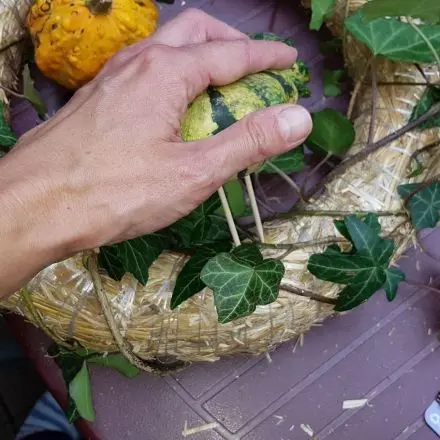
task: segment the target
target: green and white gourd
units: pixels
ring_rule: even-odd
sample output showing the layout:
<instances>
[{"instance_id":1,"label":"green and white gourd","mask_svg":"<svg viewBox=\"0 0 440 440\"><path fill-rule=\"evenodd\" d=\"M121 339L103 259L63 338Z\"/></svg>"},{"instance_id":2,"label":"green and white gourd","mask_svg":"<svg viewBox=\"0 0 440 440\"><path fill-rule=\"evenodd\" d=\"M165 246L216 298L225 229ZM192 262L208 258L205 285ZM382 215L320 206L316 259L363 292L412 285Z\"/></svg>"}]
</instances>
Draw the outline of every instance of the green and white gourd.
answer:
<instances>
[{"instance_id":1,"label":"green and white gourd","mask_svg":"<svg viewBox=\"0 0 440 440\"><path fill-rule=\"evenodd\" d=\"M250 113L275 105L292 103L296 103L300 97L309 97L310 93L306 84L310 79L309 70L303 62L297 61L291 68L283 70L271 70L249 75L231 84L217 87L211 86L194 100L189 106L181 126L181 136L184 141L196 141L216 134L230 126ZM279 37L270 33L259 33L250 35L252 39L280 41L292 46L294 42ZM263 165L257 164L246 171L251 174Z\"/></svg>"}]
</instances>

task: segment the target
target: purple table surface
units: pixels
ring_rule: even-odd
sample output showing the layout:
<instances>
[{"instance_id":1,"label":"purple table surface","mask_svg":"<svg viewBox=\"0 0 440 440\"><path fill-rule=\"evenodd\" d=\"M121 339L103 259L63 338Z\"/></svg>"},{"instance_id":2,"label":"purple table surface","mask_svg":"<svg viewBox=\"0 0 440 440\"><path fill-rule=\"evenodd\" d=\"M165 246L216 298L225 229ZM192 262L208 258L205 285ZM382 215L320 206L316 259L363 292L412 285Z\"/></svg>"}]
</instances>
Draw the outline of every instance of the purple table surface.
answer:
<instances>
[{"instance_id":1,"label":"purple table surface","mask_svg":"<svg viewBox=\"0 0 440 440\"><path fill-rule=\"evenodd\" d=\"M115 372L95 366L91 366L93 390L97 419L91 426L97 437L104 440L168 440L181 439L185 423L190 428L214 422L217 428L186 437L200 440L235 439L258 440L293 440L310 439L301 426L310 425L316 439L337 440L369 439L388 440L432 440L438 437L424 424L423 412L433 399L440 385L439 365L440 361L439 343L436 336L439 329L440 299L435 293L406 286L401 288L395 302L388 303L383 294L377 294L369 302L350 313L333 318L306 334L303 346L295 346L295 342L282 344L268 356L251 357L237 356L223 359L215 363L193 365L179 375L159 378L143 374L134 379L125 379ZM322 72L328 62L318 51L319 37L307 29L308 17L293 1L279 2L275 8L275 0L176 0L175 6L162 6L162 23L187 7L198 7L246 32L267 31L276 9L273 31L283 36L293 36L301 57L312 68L312 97L301 102L312 111L328 106L345 110L347 99L325 99L322 94ZM400 264L411 280L425 283L429 275L439 275L439 263L412 250ZM359 409L343 410L343 401L368 398L368 405ZM440 238L440 231L428 231L430 235L426 242L434 253ZM35 124L33 117L27 122L22 119L18 131L25 131Z\"/></svg>"}]
</instances>

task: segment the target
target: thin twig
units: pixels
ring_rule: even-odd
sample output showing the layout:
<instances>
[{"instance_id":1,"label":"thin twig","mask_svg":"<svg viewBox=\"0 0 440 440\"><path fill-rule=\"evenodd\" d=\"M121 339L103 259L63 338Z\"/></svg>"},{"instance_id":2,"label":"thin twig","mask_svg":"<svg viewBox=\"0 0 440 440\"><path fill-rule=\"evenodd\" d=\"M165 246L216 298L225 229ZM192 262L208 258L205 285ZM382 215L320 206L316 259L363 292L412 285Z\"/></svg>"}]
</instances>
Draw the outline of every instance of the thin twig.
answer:
<instances>
[{"instance_id":1,"label":"thin twig","mask_svg":"<svg viewBox=\"0 0 440 440\"><path fill-rule=\"evenodd\" d=\"M294 243L280 243L278 244L274 243L270 243L258 244L261 248L282 249L291 249L295 250L305 248L318 246L323 245L327 245L341 243L345 243L348 241L340 237L330 237L326 238Z\"/></svg>"},{"instance_id":2,"label":"thin twig","mask_svg":"<svg viewBox=\"0 0 440 440\"><path fill-rule=\"evenodd\" d=\"M367 142L367 145L374 142L375 135L375 131L377 112L377 99L378 91L377 86L377 82L376 63L374 57L371 64L371 80L372 94L371 111L370 124Z\"/></svg>"},{"instance_id":3,"label":"thin twig","mask_svg":"<svg viewBox=\"0 0 440 440\"><path fill-rule=\"evenodd\" d=\"M321 167L325 165L332 156L332 154L328 153L312 170L308 173L301 187L301 193L306 193L307 191L307 184L309 180Z\"/></svg>"},{"instance_id":4,"label":"thin twig","mask_svg":"<svg viewBox=\"0 0 440 440\"><path fill-rule=\"evenodd\" d=\"M335 217L337 218L352 215L365 216L363 215L374 214L379 217L398 216L406 216L407 214L405 210L394 210L372 211L361 211L363 210L356 211L334 210L323 211L305 210L301 210L301 211L293 209L291 212L285 213L281 213L277 215L277 219L287 219L297 217Z\"/></svg>"},{"instance_id":5,"label":"thin twig","mask_svg":"<svg viewBox=\"0 0 440 440\"><path fill-rule=\"evenodd\" d=\"M305 297L313 300L319 302L332 305L336 305L337 303L337 299L333 298L329 298L301 288L298 288L284 284L280 284L280 289L281 289L299 296Z\"/></svg>"},{"instance_id":6,"label":"thin twig","mask_svg":"<svg viewBox=\"0 0 440 440\"><path fill-rule=\"evenodd\" d=\"M8 93L12 95L21 99L27 99L26 96L9 88L10 87L5 86L0 83L0 88L2 89Z\"/></svg>"},{"instance_id":7,"label":"thin twig","mask_svg":"<svg viewBox=\"0 0 440 440\"><path fill-rule=\"evenodd\" d=\"M429 83L425 82L397 82L389 81L391 82L383 81L379 81L378 83L377 81L377 86L381 87L382 86L429 86Z\"/></svg>"},{"instance_id":8,"label":"thin twig","mask_svg":"<svg viewBox=\"0 0 440 440\"><path fill-rule=\"evenodd\" d=\"M440 103L436 103L423 115L414 121L408 123L404 126L374 143L367 145L365 149L347 159L343 162L333 171L328 174L319 182L315 186L305 197L306 201L310 200L316 193L330 182L340 175L346 170L352 166L364 160L372 153L386 146L391 142L399 138L405 134L413 130L440 112Z\"/></svg>"},{"instance_id":9,"label":"thin twig","mask_svg":"<svg viewBox=\"0 0 440 440\"><path fill-rule=\"evenodd\" d=\"M347 34L348 36L347 30L345 26L342 26L343 28L342 46L343 56L345 61L345 63L348 58L347 47ZM344 13L343 23L344 23L349 14L350 10L350 1L352 0L346 0L346 3Z\"/></svg>"},{"instance_id":10,"label":"thin twig","mask_svg":"<svg viewBox=\"0 0 440 440\"><path fill-rule=\"evenodd\" d=\"M350 101L347 113L347 119L351 119L357 97L363 84L368 73L370 68L370 65L373 59L373 56L367 63L365 70L361 77L357 82L353 90L353 92Z\"/></svg>"},{"instance_id":11,"label":"thin twig","mask_svg":"<svg viewBox=\"0 0 440 440\"><path fill-rule=\"evenodd\" d=\"M303 201L304 203L304 199L300 188L295 181L292 180L288 175L275 165L274 165L270 160L265 163L270 167L282 178L295 190L302 202Z\"/></svg>"},{"instance_id":12,"label":"thin twig","mask_svg":"<svg viewBox=\"0 0 440 440\"><path fill-rule=\"evenodd\" d=\"M218 192L225 215L230 231L232 237L234 242L235 246L240 246L241 243L236 227L231 210L230 209L225 192L223 187L220 187L218 191Z\"/></svg>"},{"instance_id":13,"label":"thin twig","mask_svg":"<svg viewBox=\"0 0 440 440\"><path fill-rule=\"evenodd\" d=\"M438 140L429 144L428 144L412 153L410 160L416 160L418 163L418 156L421 154L437 147L440 146L440 140Z\"/></svg>"},{"instance_id":14,"label":"thin twig","mask_svg":"<svg viewBox=\"0 0 440 440\"><path fill-rule=\"evenodd\" d=\"M260 198L258 197L256 197L256 199L259 205L260 205L267 211L271 214L275 214L277 212Z\"/></svg>"},{"instance_id":15,"label":"thin twig","mask_svg":"<svg viewBox=\"0 0 440 440\"><path fill-rule=\"evenodd\" d=\"M428 179L422 182L420 182L420 185L414 189L411 193L406 196L404 200L404 206L408 211L409 204L413 197L420 192L425 189L432 184L437 182L440 176L435 176L434 178Z\"/></svg>"},{"instance_id":16,"label":"thin twig","mask_svg":"<svg viewBox=\"0 0 440 440\"><path fill-rule=\"evenodd\" d=\"M259 210L256 199L255 194L252 183L251 177L247 174L244 178L249 198L251 204L251 208L253 215L257 231L257 234L261 242L264 243L265 239L264 238L264 231Z\"/></svg>"},{"instance_id":17,"label":"thin twig","mask_svg":"<svg viewBox=\"0 0 440 440\"><path fill-rule=\"evenodd\" d=\"M10 42L5 44L4 46L0 47L0 53L1 53L7 50L13 46L18 44L25 40L24 36L23 36L19 38Z\"/></svg>"},{"instance_id":18,"label":"thin twig","mask_svg":"<svg viewBox=\"0 0 440 440\"><path fill-rule=\"evenodd\" d=\"M433 287L432 286L416 282L414 282L410 280L405 280L401 281L408 285L422 289L425 289L440 294L440 289Z\"/></svg>"},{"instance_id":19,"label":"thin twig","mask_svg":"<svg viewBox=\"0 0 440 440\"><path fill-rule=\"evenodd\" d=\"M161 375L166 374L150 366L147 361L143 360L134 353L130 345L121 334L113 315L111 307L103 287L102 281L98 269L97 254L92 251L87 256L86 260L86 265L91 276L95 292L110 331L121 353L126 357L129 362L137 367L141 370L156 375ZM179 371L184 368L182 366Z\"/></svg>"}]
</instances>

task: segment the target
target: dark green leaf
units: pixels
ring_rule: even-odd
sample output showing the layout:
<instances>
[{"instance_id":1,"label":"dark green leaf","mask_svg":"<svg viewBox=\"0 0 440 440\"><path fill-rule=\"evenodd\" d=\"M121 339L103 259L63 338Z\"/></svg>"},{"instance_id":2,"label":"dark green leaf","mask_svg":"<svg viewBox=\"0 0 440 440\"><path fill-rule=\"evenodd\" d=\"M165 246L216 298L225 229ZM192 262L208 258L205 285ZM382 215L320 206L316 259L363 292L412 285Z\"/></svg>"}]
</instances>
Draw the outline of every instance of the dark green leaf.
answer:
<instances>
[{"instance_id":1,"label":"dark green leaf","mask_svg":"<svg viewBox=\"0 0 440 440\"><path fill-rule=\"evenodd\" d=\"M159 256L169 243L169 238L165 234L155 233L119 243L112 246L101 248L100 253L104 252L104 256L99 260L101 265L106 269L108 273L118 276L122 273L131 273L141 284L145 285L148 280L148 272L149 268Z\"/></svg>"},{"instance_id":2,"label":"dark green leaf","mask_svg":"<svg viewBox=\"0 0 440 440\"><path fill-rule=\"evenodd\" d=\"M95 412L93 407L91 387L86 361L83 361L81 369L69 384L69 395L75 404L79 414L82 418L90 422L95 421Z\"/></svg>"},{"instance_id":3,"label":"dark green leaf","mask_svg":"<svg viewBox=\"0 0 440 440\"><path fill-rule=\"evenodd\" d=\"M284 265L278 260L266 260L260 264L251 266L234 258L231 254L221 253L210 260L203 269L201 275L202 280L213 290L219 323L226 323L254 312L258 304L263 305L275 301L278 295L280 282L284 274Z\"/></svg>"},{"instance_id":4,"label":"dark green leaf","mask_svg":"<svg viewBox=\"0 0 440 440\"><path fill-rule=\"evenodd\" d=\"M380 18L367 23L364 19L362 11L358 11L353 15L349 17L345 20L345 25L348 31L352 33L358 40L364 43L370 48L374 55L382 55L392 60L417 63L428 63L435 62L435 57L423 38L410 24L402 22L395 18ZM434 47L440 47L440 25L419 25L419 29Z\"/></svg>"},{"instance_id":5,"label":"dark green leaf","mask_svg":"<svg viewBox=\"0 0 440 440\"><path fill-rule=\"evenodd\" d=\"M350 284L341 291L338 297L338 302L335 307L335 311L346 311L358 306L367 300L383 286L386 280L385 270L379 268L374 268L368 271L363 271L351 280Z\"/></svg>"},{"instance_id":6,"label":"dark green leaf","mask_svg":"<svg viewBox=\"0 0 440 440\"><path fill-rule=\"evenodd\" d=\"M323 280L341 284L347 284L356 276L360 273L365 272L370 272L376 268L375 262L369 257L365 255L359 255L343 254L337 255L333 252L330 253L314 254L309 258L308 269L312 274Z\"/></svg>"},{"instance_id":7,"label":"dark green leaf","mask_svg":"<svg viewBox=\"0 0 440 440\"><path fill-rule=\"evenodd\" d=\"M381 17L397 17L406 16L415 18L419 18L427 22L440 22L440 2L436 0L370 0L362 9L364 15L367 20L371 20Z\"/></svg>"},{"instance_id":8,"label":"dark green leaf","mask_svg":"<svg viewBox=\"0 0 440 440\"><path fill-rule=\"evenodd\" d=\"M305 143L318 154L340 154L345 152L352 146L355 139L355 131L352 122L341 113L331 108L327 108L319 112L312 114L313 124L313 129Z\"/></svg>"},{"instance_id":9,"label":"dark green leaf","mask_svg":"<svg viewBox=\"0 0 440 440\"><path fill-rule=\"evenodd\" d=\"M6 113L5 103L0 100L0 150L4 150L9 151L11 147L15 145L17 138L15 134L12 130L5 117Z\"/></svg>"},{"instance_id":10,"label":"dark green leaf","mask_svg":"<svg viewBox=\"0 0 440 440\"><path fill-rule=\"evenodd\" d=\"M52 345L48 350L48 355L53 358L55 362L60 369L64 380L66 385L67 386L79 372L83 364L84 358L78 355L75 351L71 351L67 350L60 346L56 345Z\"/></svg>"},{"instance_id":11,"label":"dark green leaf","mask_svg":"<svg viewBox=\"0 0 440 440\"><path fill-rule=\"evenodd\" d=\"M46 114L47 110L46 106L39 92L35 89L33 80L30 72L29 65L25 64L22 75L23 75L23 93L26 98L32 105L35 109L39 117L43 118Z\"/></svg>"},{"instance_id":12,"label":"dark green leaf","mask_svg":"<svg viewBox=\"0 0 440 440\"><path fill-rule=\"evenodd\" d=\"M387 239L382 239L379 235L381 228L376 214L369 214L361 219L354 215L345 217L343 223L339 220L335 221L335 225L342 235L352 243L354 248L349 252L343 253L335 246L329 247L323 254L314 254L309 258L308 270L318 278L327 281L348 285L340 292L335 310L339 311L348 310L364 302L387 282L386 291L389 299L394 294L400 281L399 274L388 268L394 249L394 241Z\"/></svg>"},{"instance_id":13,"label":"dark green leaf","mask_svg":"<svg viewBox=\"0 0 440 440\"><path fill-rule=\"evenodd\" d=\"M168 232L169 230L173 237L173 242L176 249L185 249L191 247L191 238L193 231L194 227L194 223L189 217L185 217L176 222L168 227Z\"/></svg>"},{"instance_id":14,"label":"dark green leaf","mask_svg":"<svg viewBox=\"0 0 440 440\"><path fill-rule=\"evenodd\" d=\"M336 0L312 0L311 6L312 8L312 16L310 24L310 29L315 30L319 30L321 27L325 18L329 16L332 13L335 1Z\"/></svg>"},{"instance_id":15,"label":"dark green leaf","mask_svg":"<svg viewBox=\"0 0 440 440\"><path fill-rule=\"evenodd\" d=\"M87 358L87 363L92 364L100 365L106 367L111 368L117 371L121 374L129 378L137 376L140 372L138 368L132 364L120 353L116 354L96 355Z\"/></svg>"},{"instance_id":16,"label":"dark green leaf","mask_svg":"<svg viewBox=\"0 0 440 440\"><path fill-rule=\"evenodd\" d=\"M283 38L274 33L266 32L258 32L256 33L248 33L249 38L255 40L276 41L284 42L286 44L292 47L294 46L294 43L292 39L288 38Z\"/></svg>"},{"instance_id":17,"label":"dark green leaf","mask_svg":"<svg viewBox=\"0 0 440 440\"><path fill-rule=\"evenodd\" d=\"M302 145L278 156L271 159L271 163L273 164L284 172L290 174L290 173L302 171L305 167L304 156L304 151ZM260 169L259 172L264 173L271 174L275 173L274 169L265 163Z\"/></svg>"},{"instance_id":18,"label":"dark green leaf","mask_svg":"<svg viewBox=\"0 0 440 440\"><path fill-rule=\"evenodd\" d=\"M344 70L335 70L333 71L329 70L325 70L323 79L324 83L324 96L329 97L335 97L340 95L341 91L340 82L344 74Z\"/></svg>"},{"instance_id":19,"label":"dark green leaf","mask_svg":"<svg viewBox=\"0 0 440 440\"><path fill-rule=\"evenodd\" d=\"M420 100L414 108L410 117L409 122L413 122L428 112L432 106L440 101L440 86L431 86L427 87ZM418 128L419 130L423 130L440 127L440 113L433 116L425 122L419 125Z\"/></svg>"},{"instance_id":20,"label":"dark green leaf","mask_svg":"<svg viewBox=\"0 0 440 440\"><path fill-rule=\"evenodd\" d=\"M409 197L411 197L407 205L410 213L412 225L418 230L435 227L439 220L440 206L440 183L435 182L417 192L418 188L421 188L420 184L410 184L400 185L398 188L398 192L402 199L406 200Z\"/></svg>"},{"instance_id":21,"label":"dark green leaf","mask_svg":"<svg viewBox=\"0 0 440 440\"><path fill-rule=\"evenodd\" d=\"M263 262L263 257L257 245L251 244L244 244L234 248L231 253L234 259L238 261L253 267Z\"/></svg>"},{"instance_id":22,"label":"dark green leaf","mask_svg":"<svg viewBox=\"0 0 440 440\"><path fill-rule=\"evenodd\" d=\"M398 286L400 282L405 280L405 274L397 268L390 268L386 270L386 283L384 287L388 301L393 301L396 296Z\"/></svg>"},{"instance_id":23,"label":"dark green leaf","mask_svg":"<svg viewBox=\"0 0 440 440\"><path fill-rule=\"evenodd\" d=\"M177 277L170 304L171 309L174 309L182 303L205 288L205 284L202 280L200 276L201 271L208 261L218 253L228 251L231 246L229 243L224 243L214 247L204 247L198 250L186 263Z\"/></svg>"},{"instance_id":24,"label":"dark green leaf","mask_svg":"<svg viewBox=\"0 0 440 440\"><path fill-rule=\"evenodd\" d=\"M232 180L223 185L227 198L229 206L234 217L238 217L243 216L247 212L248 208L245 201L245 195L242 184L237 180ZM225 215L223 208L224 207L220 207L217 212L222 215Z\"/></svg>"},{"instance_id":25,"label":"dark green leaf","mask_svg":"<svg viewBox=\"0 0 440 440\"><path fill-rule=\"evenodd\" d=\"M225 218L218 215L210 215L200 219L200 221L195 224L195 228L193 234L191 238L193 244L211 244L231 240L230 231L227 222Z\"/></svg>"},{"instance_id":26,"label":"dark green leaf","mask_svg":"<svg viewBox=\"0 0 440 440\"><path fill-rule=\"evenodd\" d=\"M68 395L68 406L66 411L66 415L67 419L71 424L74 423L81 418L75 403L72 398Z\"/></svg>"}]
</instances>

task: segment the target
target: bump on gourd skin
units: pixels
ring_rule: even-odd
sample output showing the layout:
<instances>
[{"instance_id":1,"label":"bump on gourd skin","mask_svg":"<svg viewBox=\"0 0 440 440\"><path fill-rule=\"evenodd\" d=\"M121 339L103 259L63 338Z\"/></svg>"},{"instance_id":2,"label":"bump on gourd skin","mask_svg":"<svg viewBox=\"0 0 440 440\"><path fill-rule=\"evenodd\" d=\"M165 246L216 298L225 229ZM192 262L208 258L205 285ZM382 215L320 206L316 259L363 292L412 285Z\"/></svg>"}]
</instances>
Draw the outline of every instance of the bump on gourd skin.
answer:
<instances>
[{"instance_id":1,"label":"bump on gourd skin","mask_svg":"<svg viewBox=\"0 0 440 440\"><path fill-rule=\"evenodd\" d=\"M30 9L27 18L27 26L35 46L35 62L44 75L69 89L77 89L95 77L104 65L117 51L150 35L156 29L159 15L158 7L150 0L113 0L107 13L93 14L87 5L86 0L36 0Z\"/></svg>"}]
</instances>

